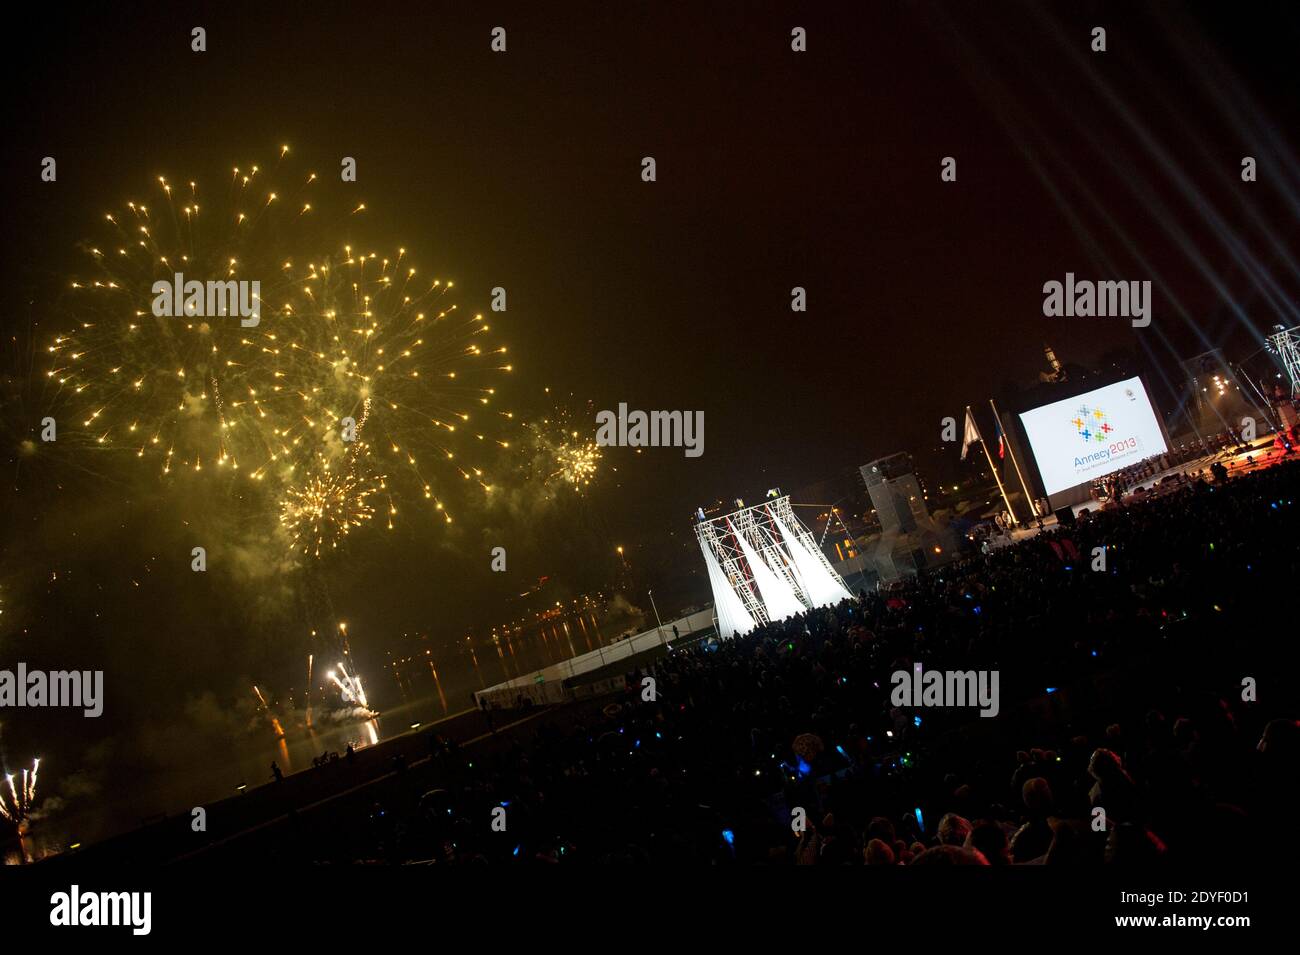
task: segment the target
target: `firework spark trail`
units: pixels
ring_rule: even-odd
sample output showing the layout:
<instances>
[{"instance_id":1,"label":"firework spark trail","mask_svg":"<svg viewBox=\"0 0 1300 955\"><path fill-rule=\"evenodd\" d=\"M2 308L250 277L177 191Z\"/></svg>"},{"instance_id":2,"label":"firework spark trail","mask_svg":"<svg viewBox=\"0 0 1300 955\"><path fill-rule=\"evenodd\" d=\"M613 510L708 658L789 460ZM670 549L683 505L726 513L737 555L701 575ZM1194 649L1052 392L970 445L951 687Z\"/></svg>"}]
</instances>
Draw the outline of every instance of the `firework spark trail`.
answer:
<instances>
[{"instance_id":1,"label":"firework spark trail","mask_svg":"<svg viewBox=\"0 0 1300 955\"><path fill-rule=\"evenodd\" d=\"M255 166L243 173L236 167L228 196L209 205L194 182L177 198L161 176L163 213L134 200L106 217L112 240L89 250L94 270L73 282L67 297L68 328L49 344L46 377L82 446L122 450L156 461L162 474L236 474L275 485L275 495L312 494L311 485L327 469L352 475L358 486L376 482L389 497L390 527L398 499L423 499L448 524L447 488L438 471L492 490L483 469L469 460L510 443L495 437L492 378L511 369L504 346L488 345L489 327L482 315L462 316L451 296L453 282L422 278L399 247L391 258L359 251L330 237L308 197L316 176L298 177L295 199ZM171 282L177 272L188 281L259 281L258 325L245 328L237 315L201 316L191 298L182 317L156 317L153 282ZM342 436L347 418L364 422L351 448Z\"/></svg>"},{"instance_id":2,"label":"firework spark trail","mask_svg":"<svg viewBox=\"0 0 1300 955\"><path fill-rule=\"evenodd\" d=\"M329 678L338 686L345 702L351 703L370 709L359 674L354 676L348 674L344 665L341 661L336 667L343 675L341 680L333 670L328 674Z\"/></svg>"},{"instance_id":3,"label":"firework spark trail","mask_svg":"<svg viewBox=\"0 0 1300 955\"><path fill-rule=\"evenodd\" d=\"M11 773L5 775L9 791L9 800L5 799L0 790L0 817L12 824L21 834L26 831L36 799L37 778L40 762L38 758L33 761L32 770L22 769L21 774L21 786L15 786L15 775Z\"/></svg>"},{"instance_id":4,"label":"firework spark trail","mask_svg":"<svg viewBox=\"0 0 1300 955\"><path fill-rule=\"evenodd\" d=\"M306 706L305 715L306 725L310 728L312 724L312 710L311 706L312 692L312 673L314 654L309 652L307 666L306 697Z\"/></svg>"},{"instance_id":5,"label":"firework spark trail","mask_svg":"<svg viewBox=\"0 0 1300 955\"><path fill-rule=\"evenodd\" d=\"M271 710L259 688L254 684L253 690L261 705L277 737L283 737L285 734L281 724L278 718Z\"/></svg>"}]
</instances>

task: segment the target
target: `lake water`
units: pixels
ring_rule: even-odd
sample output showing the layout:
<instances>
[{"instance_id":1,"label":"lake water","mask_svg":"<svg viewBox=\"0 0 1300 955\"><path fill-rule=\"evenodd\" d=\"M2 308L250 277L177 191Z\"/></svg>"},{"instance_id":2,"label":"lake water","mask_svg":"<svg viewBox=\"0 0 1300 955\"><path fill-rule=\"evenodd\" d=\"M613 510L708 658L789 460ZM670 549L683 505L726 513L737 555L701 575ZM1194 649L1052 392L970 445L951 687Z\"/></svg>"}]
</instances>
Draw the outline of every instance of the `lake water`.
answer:
<instances>
[{"instance_id":1,"label":"lake water","mask_svg":"<svg viewBox=\"0 0 1300 955\"><path fill-rule=\"evenodd\" d=\"M161 814L175 815L234 794L240 784L252 788L270 781L272 760L286 775L311 768L312 760L328 750L342 755L349 744L360 749L409 730L414 723L427 725L472 707L472 692L604 646L643 623L625 616L604 618L588 612L537 624L505 638L478 638L439 650L424 647L389 668L360 672L375 718L365 719L339 702L337 691L316 698L332 697L328 706L314 705L309 724L305 710L291 710L271 700L272 710L284 732L278 739L268 716L264 735L255 730L240 739L202 740L183 759L144 775L111 781L96 798L81 800L33 826L25 845L36 857L75 842L89 843L136 827ZM16 862L16 847L5 852ZM321 683L322 672L312 682Z\"/></svg>"}]
</instances>

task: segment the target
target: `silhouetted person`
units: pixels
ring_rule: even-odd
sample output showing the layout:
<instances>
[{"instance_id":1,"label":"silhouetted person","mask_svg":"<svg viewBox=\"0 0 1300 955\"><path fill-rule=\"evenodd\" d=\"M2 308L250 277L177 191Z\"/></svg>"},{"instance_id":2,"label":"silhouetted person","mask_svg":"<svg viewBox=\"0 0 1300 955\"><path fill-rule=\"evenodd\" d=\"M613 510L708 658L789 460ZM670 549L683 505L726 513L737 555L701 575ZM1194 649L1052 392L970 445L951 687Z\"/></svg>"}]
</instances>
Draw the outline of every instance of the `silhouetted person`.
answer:
<instances>
[{"instance_id":1,"label":"silhouetted person","mask_svg":"<svg viewBox=\"0 0 1300 955\"><path fill-rule=\"evenodd\" d=\"M271 769L274 780L278 783L283 781L283 774L276 761L271 761Z\"/></svg>"},{"instance_id":2,"label":"silhouetted person","mask_svg":"<svg viewBox=\"0 0 1300 955\"><path fill-rule=\"evenodd\" d=\"M356 759L355 751L351 743L346 746L345 757L350 766L355 765L355 757Z\"/></svg>"}]
</instances>

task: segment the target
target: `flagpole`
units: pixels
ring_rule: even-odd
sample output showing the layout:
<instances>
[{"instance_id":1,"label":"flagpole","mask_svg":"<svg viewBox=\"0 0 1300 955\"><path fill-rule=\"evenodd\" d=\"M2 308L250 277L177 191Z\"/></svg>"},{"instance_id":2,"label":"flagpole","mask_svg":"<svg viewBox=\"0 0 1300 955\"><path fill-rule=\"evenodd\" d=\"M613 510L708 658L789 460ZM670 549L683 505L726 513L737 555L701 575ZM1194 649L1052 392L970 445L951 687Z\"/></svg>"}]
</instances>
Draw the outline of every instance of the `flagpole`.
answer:
<instances>
[{"instance_id":1,"label":"flagpole","mask_svg":"<svg viewBox=\"0 0 1300 955\"><path fill-rule=\"evenodd\" d=\"M967 413L974 426L981 445L1007 509L1014 525L1019 523L1001 481L996 467L993 462L977 422L973 415L970 406L966 406Z\"/></svg>"},{"instance_id":2,"label":"flagpole","mask_svg":"<svg viewBox=\"0 0 1300 955\"><path fill-rule=\"evenodd\" d=\"M1013 451L1007 432L1001 422L999 413L992 398L989 402L995 416L995 420L1005 442L1007 451L1011 458L1018 477L1030 506L1032 516L1040 516L1038 507L1029 491L1028 487Z\"/></svg>"}]
</instances>

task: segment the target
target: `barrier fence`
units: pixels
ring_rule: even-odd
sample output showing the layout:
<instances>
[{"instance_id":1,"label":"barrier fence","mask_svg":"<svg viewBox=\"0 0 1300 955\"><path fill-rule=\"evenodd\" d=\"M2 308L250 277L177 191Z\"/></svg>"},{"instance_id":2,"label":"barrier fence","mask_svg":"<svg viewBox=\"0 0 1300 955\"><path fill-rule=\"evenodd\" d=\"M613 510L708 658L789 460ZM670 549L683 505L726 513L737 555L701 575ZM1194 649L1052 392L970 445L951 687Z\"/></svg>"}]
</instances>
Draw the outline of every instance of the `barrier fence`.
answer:
<instances>
[{"instance_id":1,"label":"barrier fence","mask_svg":"<svg viewBox=\"0 0 1300 955\"><path fill-rule=\"evenodd\" d=\"M574 678L603 668L681 639L706 633L715 629L712 606L589 652L473 693L478 707L511 708L527 704L544 705L565 702L610 692L621 688L624 679L620 676L584 684L573 684ZM675 626L678 631L675 639L673 634Z\"/></svg>"}]
</instances>

